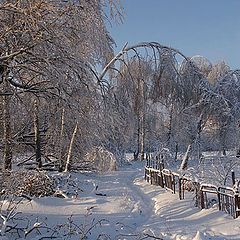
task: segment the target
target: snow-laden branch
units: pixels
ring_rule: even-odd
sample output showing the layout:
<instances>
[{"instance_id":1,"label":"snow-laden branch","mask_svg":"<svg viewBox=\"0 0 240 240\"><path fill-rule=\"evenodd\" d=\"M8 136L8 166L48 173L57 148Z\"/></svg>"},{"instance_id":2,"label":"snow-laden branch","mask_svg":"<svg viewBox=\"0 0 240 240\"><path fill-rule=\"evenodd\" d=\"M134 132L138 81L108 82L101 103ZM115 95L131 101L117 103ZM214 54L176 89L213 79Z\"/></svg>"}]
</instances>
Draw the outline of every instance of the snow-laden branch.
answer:
<instances>
[{"instance_id":1,"label":"snow-laden branch","mask_svg":"<svg viewBox=\"0 0 240 240\"><path fill-rule=\"evenodd\" d=\"M104 77L108 71L116 61L120 60L119 59L133 49L136 53L136 49L143 48L149 48L154 50L155 49L159 51L160 50L166 50L180 55L184 59L188 61L191 61L185 55L178 50L174 48L162 45L162 44L155 42L143 42L130 46L126 46L129 44L127 43L125 44L120 52L114 56L104 68L99 76L99 80L101 81ZM153 55L155 56L156 59L155 51Z\"/></svg>"}]
</instances>

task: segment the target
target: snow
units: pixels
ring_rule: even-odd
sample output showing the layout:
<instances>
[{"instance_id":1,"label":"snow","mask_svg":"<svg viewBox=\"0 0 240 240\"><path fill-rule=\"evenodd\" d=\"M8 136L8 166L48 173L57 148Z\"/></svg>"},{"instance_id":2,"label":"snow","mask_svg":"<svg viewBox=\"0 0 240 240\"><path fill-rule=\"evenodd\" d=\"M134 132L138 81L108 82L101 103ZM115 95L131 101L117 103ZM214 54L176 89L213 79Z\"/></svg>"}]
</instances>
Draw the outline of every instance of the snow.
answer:
<instances>
[{"instance_id":1,"label":"snow","mask_svg":"<svg viewBox=\"0 0 240 240\"><path fill-rule=\"evenodd\" d=\"M164 239L179 240L201 240L212 239L216 240L231 239L240 239L240 218L234 219L223 212L218 211L217 207L201 210L194 206L194 197L191 193L187 193L185 200L179 200L178 194L174 194L158 186L151 185L144 180L144 162L132 162L131 164L123 166L117 171L104 174L88 173L72 173L66 177L73 179L81 190L71 198L63 198L51 197L35 198L30 202L24 202L19 206L18 211L22 212L22 215L36 222L40 222L57 231L62 234L67 231L66 229L71 227L75 232L65 237L57 239L84 239L78 236L86 236L90 239L153 239L152 236ZM6 238L0 237L1 240Z\"/></svg>"}]
</instances>

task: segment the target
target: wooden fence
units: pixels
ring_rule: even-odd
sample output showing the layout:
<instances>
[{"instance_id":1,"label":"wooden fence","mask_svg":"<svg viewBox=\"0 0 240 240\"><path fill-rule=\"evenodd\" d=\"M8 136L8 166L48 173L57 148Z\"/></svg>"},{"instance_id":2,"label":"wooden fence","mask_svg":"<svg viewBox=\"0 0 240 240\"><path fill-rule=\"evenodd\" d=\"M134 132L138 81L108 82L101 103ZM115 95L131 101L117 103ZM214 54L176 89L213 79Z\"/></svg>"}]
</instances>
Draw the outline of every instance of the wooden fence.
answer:
<instances>
[{"instance_id":1,"label":"wooden fence","mask_svg":"<svg viewBox=\"0 0 240 240\"><path fill-rule=\"evenodd\" d=\"M160 186L170 191L174 194L178 192L180 201L185 198L185 192L193 192L195 195L195 205L201 209L206 209L210 207L214 204L218 204L219 210L227 213L234 218L240 217L240 196L239 192L234 189L230 187L222 186L218 187L214 185L206 184L201 184L197 182L193 181L189 178L185 177L181 177L179 174L172 171L164 168L163 162L161 162L161 158L157 157L154 159L149 155L147 155L147 163L145 169L145 180L150 183L154 185Z\"/></svg>"}]
</instances>

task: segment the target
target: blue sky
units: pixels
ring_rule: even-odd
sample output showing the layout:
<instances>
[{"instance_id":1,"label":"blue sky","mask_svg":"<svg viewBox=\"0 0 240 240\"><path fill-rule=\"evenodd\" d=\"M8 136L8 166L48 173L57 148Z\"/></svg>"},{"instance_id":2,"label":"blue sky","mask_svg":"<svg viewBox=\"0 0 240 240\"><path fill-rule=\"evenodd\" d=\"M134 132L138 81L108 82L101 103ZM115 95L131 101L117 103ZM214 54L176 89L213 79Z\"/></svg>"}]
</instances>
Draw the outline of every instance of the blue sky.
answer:
<instances>
[{"instance_id":1,"label":"blue sky","mask_svg":"<svg viewBox=\"0 0 240 240\"><path fill-rule=\"evenodd\" d=\"M208 58L211 62L215 63L222 60L229 64L232 69L240 68L240 0L121 0L125 13L125 18L123 24L113 24L113 26L108 28L117 45L116 51L120 50L124 43L129 42L129 45L144 41L156 41L162 44L176 48L187 56L202 55Z\"/></svg>"}]
</instances>

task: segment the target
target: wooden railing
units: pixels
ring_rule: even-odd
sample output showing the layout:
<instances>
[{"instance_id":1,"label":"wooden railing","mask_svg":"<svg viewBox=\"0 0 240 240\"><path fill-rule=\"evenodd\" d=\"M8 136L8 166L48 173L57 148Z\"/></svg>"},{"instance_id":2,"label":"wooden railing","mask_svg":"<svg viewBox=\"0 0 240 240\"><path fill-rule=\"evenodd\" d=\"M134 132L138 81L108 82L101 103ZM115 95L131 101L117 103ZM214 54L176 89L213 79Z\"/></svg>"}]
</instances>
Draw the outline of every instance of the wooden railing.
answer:
<instances>
[{"instance_id":1,"label":"wooden railing","mask_svg":"<svg viewBox=\"0 0 240 240\"><path fill-rule=\"evenodd\" d=\"M189 178L185 177L181 177L179 174L172 171L164 168L164 164L165 163L161 162L161 158L156 157L154 160L150 155L147 155L147 163L145 169L145 180L150 183L154 185L160 186L170 191L174 194L178 192L180 200L184 199L186 190L188 192L193 192L195 195L195 205L201 209L205 209L209 208L212 204L218 204L219 210L226 212L234 218L240 217L240 197L239 192L234 189L230 187L222 186L218 187L214 185L206 184L200 184L199 182L193 181Z\"/></svg>"}]
</instances>

